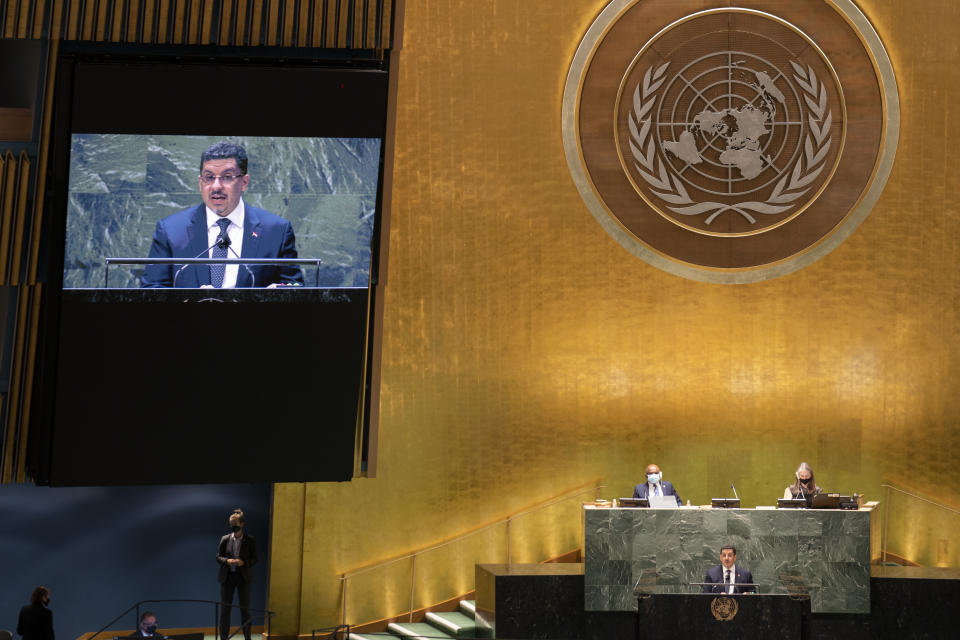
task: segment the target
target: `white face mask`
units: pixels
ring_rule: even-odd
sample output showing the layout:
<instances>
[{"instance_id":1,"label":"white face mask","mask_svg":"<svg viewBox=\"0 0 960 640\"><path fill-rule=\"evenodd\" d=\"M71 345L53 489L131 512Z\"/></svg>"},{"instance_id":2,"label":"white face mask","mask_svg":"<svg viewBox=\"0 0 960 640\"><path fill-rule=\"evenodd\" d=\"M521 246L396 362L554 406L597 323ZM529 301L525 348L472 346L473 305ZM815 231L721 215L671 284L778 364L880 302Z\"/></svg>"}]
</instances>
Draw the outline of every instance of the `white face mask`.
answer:
<instances>
[{"instance_id":1,"label":"white face mask","mask_svg":"<svg viewBox=\"0 0 960 640\"><path fill-rule=\"evenodd\" d=\"M647 478L649 483L653 484L657 484L660 480L661 478L661 474L657 473L653 473L651 474L647 474Z\"/></svg>"}]
</instances>

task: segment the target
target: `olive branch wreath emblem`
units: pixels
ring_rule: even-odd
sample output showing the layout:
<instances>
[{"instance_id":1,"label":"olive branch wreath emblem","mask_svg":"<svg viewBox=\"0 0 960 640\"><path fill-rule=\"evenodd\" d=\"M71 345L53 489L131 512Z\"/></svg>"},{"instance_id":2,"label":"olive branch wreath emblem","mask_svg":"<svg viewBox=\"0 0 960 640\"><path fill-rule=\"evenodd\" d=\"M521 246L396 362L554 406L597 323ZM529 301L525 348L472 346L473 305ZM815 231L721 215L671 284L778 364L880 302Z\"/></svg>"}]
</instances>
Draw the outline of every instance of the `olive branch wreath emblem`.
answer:
<instances>
[{"instance_id":1,"label":"olive branch wreath emblem","mask_svg":"<svg viewBox=\"0 0 960 640\"><path fill-rule=\"evenodd\" d=\"M653 136L651 136L652 118L648 115L658 98L657 92L665 80L664 74L671 63L666 63L655 69L651 67L646 70L642 82L637 84L633 93L633 109L628 121L630 136L629 146L638 172L653 189L656 196L674 205L666 208L678 214L688 216L710 213L703 223L709 224L725 211L737 212L753 225L757 221L749 212L773 215L782 213L795 206L794 202L809 191L810 185L823 170L831 142L832 111L827 111L827 94L825 85L819 81L811 66L805 69L794 61L790 61L795 73L794 78L805 94L804 101L809 109L808 118L809 129L804 141L804 153L796 161L791 172L786 171L764 202L752 201L730 204L715 202L695 202L689 195L678 176L667 171L667 163L657 155Z\"/></svg>"}]
</instances>

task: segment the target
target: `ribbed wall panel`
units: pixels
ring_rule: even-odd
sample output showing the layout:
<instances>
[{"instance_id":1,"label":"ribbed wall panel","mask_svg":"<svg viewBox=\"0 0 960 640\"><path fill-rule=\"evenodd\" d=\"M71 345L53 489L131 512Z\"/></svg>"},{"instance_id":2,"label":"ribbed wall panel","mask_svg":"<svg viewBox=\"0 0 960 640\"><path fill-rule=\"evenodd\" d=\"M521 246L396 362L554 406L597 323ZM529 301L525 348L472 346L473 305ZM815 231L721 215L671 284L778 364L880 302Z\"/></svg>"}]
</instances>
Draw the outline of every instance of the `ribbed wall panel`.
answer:
<instances>
[{"instance_id":1,"label":"ribbed wall panel","mask_svg":"<svg viewBox=\"0 0 960 640\"><path fill-rule=\"evenodd\" d=\"M47 30L61 40L141 44L245 46L268 46L383 50L392 47L392 17L395 0L49 0L8 0L0 5L0 32L3 38L41 38Z\"/></svg>"},{"instance_id":2,"label":"ribbed wall panel","mask_svg":"<svg viewBox=\"0 0 960 640\"><path fill-rule=\"evenodd\" d=\"M38 285L19 287L17 294L9 389L3 401L3 450L0 459L0 483L24 482L26 478L27 435L29 426L29 414L34 374L40 298L42 286Z\"/></svg>"},{"instance_id":3,"label":"ribbed wall panel","mask_svg":"<svg viewBox=\"0 0 960 640\"><path fill-rule=\"evenodd\" d=\"M21 262L24 244L28 239L23 237L26 225L28 194L31 163L26 153L22 151L19 157L8 151L0 159L0 287L20 284Z\"/></svg>"},{"instance_id":4,"label":"ribbed wall panel","mask_svg":"<svg viewBox=\"0 0 960 640\"><path fill-rule=\"evenodd\" d=\"M384 49L393 47L391 32L394 0L51 0L8 0L0 5L0 32L3 38L32 39L43 37L46 25L61 40L144 44L246 46L276 46L306 48Z\"/></svg>"},{"instance_id":5,"label":"ribbed wall panel","mask_svg":"<svg viewBox=\"0 0 960 640\"><path fill-rule=\"evenodd\" d=\"M18 156L7 150L0 158L0 286L17 287L15 297L16 311L11 323L13 335L8 389L0 402L2 425L0 444L0 482L23 481L25 477L26 433L28 422L24 403L31 391L32 371L35 351L38 310L33 303L39 301L37 286L24 286L21 275L24 246L30 246L31 238L25 237L25 230L30 228L27 219L31 160L24 151Z\"/></svg>"}]
</instances>

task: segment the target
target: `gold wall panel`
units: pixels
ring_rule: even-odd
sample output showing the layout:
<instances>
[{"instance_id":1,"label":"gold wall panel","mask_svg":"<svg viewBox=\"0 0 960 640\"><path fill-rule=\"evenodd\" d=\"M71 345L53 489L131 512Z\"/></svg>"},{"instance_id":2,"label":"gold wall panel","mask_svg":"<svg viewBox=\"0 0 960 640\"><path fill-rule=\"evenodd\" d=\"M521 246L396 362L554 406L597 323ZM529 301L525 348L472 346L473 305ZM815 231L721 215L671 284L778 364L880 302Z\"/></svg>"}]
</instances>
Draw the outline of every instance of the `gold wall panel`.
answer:
<instances>
[{"instance_id":1,"label":"gold wall panel","mask_svg":"<svg viewBox=\"0 0 960 640\"><path fill-rule=\"evenodd\" d=\"M276 626L277 633L303 633L339 622L339 573L443 540L602 475L606 497L629 495L648 461L658 462L684 498L698 504L728 494L733 481L747 506L775 501L802 459L812 463L822 487L881 499L885 480L956 506L953 488L960 480L960 228L960 118L960 66L955 44L960 5L952 0L859 1L892 58L901 93L901 145L887 187L870 216L842 246L808 268L777 280L742 286L709 285L666 274L633 257L606 234L585 208L567 170L560 135L560 96L575 45L605 3L601 0L552 2L408 0L405 11L405 46L401 54L388 287L385 298L378 478L306 487L302 566L295 572L275 564L271 577L271 609L301 611ZM925 531L924 513L891 511L891 531ZM409 607L397 589L372 581L361 598ZM435 583L458 589L461 579L441 571ZM275 522L273 549L286 543L284 522ZM532 560L543 529L525 532ZM276 588L303 581L297 602ZM960 542L956 527L945 532L948 556Z\"/></svg>"}]
</instances>

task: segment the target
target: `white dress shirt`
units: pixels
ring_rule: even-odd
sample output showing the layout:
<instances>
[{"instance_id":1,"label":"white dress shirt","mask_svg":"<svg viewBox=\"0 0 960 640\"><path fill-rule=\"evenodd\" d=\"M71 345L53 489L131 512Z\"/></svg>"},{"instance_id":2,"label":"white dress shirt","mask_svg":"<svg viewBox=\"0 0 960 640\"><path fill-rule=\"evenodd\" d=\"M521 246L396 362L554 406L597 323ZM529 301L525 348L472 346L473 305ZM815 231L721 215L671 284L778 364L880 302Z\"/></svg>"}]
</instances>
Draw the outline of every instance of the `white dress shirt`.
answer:
<instances>
[{"instance_id":1,"label":"white dress shirt","mask_svg":"<svg viewBox=\"0 0 960 640\"><path fill-rule=\"evenodd\" d=\"M728 594L733 594L735 590L734 586L736 579L736 565L732 565L729 570L721 565L722 572L722 579L725 583L724 592ZM728 586L727 584L726 576L728 570L730 573L730 582Z\"/></svg>"},{"instance_id":2,"label":"white dress shirt","mask_svg":"<svg viewBox=\"0 0 960 640\"><path fill-rule=\"evenodd\" d=\"M232 223L228 226L227 234L230 240L230 245L227 249L227 259L238 259L242 254L243 233L245 214L245 205L241 198L236 208L225 217ZM224 217L218 215L206 206L206 218L208 234L209 258L213 258L213 246L220 233L220 227L216 222ZM225 268L224 277L222 288L236 288L237 280L240 266L236 264L227 264Z\"/></svg>"}]
</instances>

